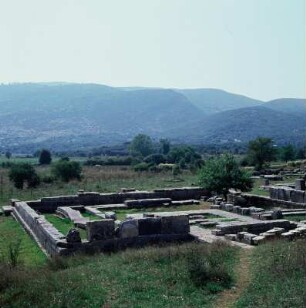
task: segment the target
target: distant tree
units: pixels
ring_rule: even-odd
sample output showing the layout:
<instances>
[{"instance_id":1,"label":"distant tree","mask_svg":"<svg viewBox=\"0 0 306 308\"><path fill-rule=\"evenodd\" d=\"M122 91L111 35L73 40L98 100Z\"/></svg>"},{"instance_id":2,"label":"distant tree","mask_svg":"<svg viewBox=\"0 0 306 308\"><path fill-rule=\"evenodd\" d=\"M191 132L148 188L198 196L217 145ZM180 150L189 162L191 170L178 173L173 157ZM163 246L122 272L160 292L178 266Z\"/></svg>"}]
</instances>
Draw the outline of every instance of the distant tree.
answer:
<instances>
[{"instance_id":1,"label":"distant tree","mask_svg":"<svg viewBox=\"0 0 306 308\"><path fill-rule=\"evenodd\" d=\"M9 151L6 151L5 156L7 159L10 159L12 155L13 154Z\"/></svg>"},{"instance_id":2,"label":"distant tree","mask_svg":"<svg viewBox=\"0 0 306 308\"><path fill-rule=\"evenodd\" d=\"M167 139L160 139L161 151L162 154L167 155L169 153L170 149L170 141Z\"/></svg>"},{"instance_id":3,"label":"distant tree","mask_svg":"<svg viewBox=\"0 0 306 308\"><path fill-rule=\"evenodd\" d=\"M140 155L143 157L145 157L153 153L153 143L150 137L144 134L137 134L139 135L135 136L131 143L129 147L129 149L132 155L136 155L134 156Z\"/></svg>"},{"instance_id":4,"label":"distant tree","mask_svg":"<svg viewBox=\"0 0 306 308\"><path fill-rule=\"evenodd\" d=\"M298 149L297 150L295 155L295 159L305 159L305 149L301 148L300 148Z\"/></svg>"},{"instance_id":5,"label":"distant tree","mask_svg":"<svg viewBox=\"0 0 306 308\"><path fill-rule=\"evenodd\" d=\"M51 163L52 159L50 151L45 149L43 149L40 151L39 160L39 164L43 165L47 165Z\"/></svg>"},{"instance_id":6,"label":"distant tree","mask_svg":"<svg viewBox=\"0 0 306 308\"><path fill-rule=\"evenodd\" d=\"M23 189L24 185L25 181L26 183L27 181L28 187L35 187L39 185L40 181L40 179L35 170L33 166L27 163L22 163L18 164L14 164L10 169L9 173L9 177L10 181L14 182L14 186L19 189Z\"/></svg>"},{"instance_id":7,"label":"distant tree","mask_svg":"<svg viewBox=\"0 0 306 308\"><path fill-rule=\"evenodd\" d=\"M248 147L248 151L247 155L249 163L252 165L254 165L256 170L261 170L265 165L267 163L273 160L276 156L276 152L273 146L273 142L272 139L263 137L259 137L254 140L250 141Z\"/></svg>"},{"instance_id":8,"label":"distant tree","mask_svg":"<svg viewBox=\"0 0 306 308\"><path fill-rule=\"evenodd\" d=\"M80 180L81 176L82 168L79 162L74 161L58 160L52 167L52 172L55 178L59 179L65 182L69 182L70 180L75 179Z\"/></svg>"},{"instance_id":9,"label":"distant tree","mask_svg":"<svg viewBox=\"0 0 306 308\"><path fill-rule=\"evenodd\" d=\"M295 158L295 151L294 147L290 144L281 148L280 149L280 156L281 160L285 161L286 162L290 160L294 160Z\"/></svg>"},{"instance_id":10,"label":"distant tree","mask_svg":"<svg viewBox=\"0 0 306 308\"><path fill-rule=\"evenodd\" d=\"M199 184L204 188L210 191L213 191L223 195L225 198L230 188L240 189L244 191L250 190L252 186L252 180L247 172L241 168L232 155L228 154L222 155L222 156L207 160L204 165L200 170L199 175Z\"/></svg>"}]
</instances>

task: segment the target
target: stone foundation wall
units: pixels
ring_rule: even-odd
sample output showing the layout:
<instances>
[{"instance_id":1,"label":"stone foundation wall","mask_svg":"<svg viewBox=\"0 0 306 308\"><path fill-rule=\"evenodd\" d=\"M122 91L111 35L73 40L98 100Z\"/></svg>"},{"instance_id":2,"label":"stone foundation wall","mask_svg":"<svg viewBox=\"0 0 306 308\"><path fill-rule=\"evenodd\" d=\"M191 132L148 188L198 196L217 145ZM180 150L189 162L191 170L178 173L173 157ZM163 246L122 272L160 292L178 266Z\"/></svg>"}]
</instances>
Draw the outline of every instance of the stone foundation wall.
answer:
<instances>
[{"instance_id":1,"label":"stone foundation wall","mask_svg":"<svg viewBox=\"0 0 306 308\"><path fill-rule=\"evenodd\" d=\"M121 249L130 246L141 246L150 243L157 243L161 241L169 242L170 241L179 241L191 240L188 215L183 215L160 217L160 216L126 220L122 222L116 227L114 220L110 219L105 219L98 221L89 221L85 223L87 234L87 240L81 240L77 234L75 241L59 232L53 225L46 220L44 216L38 214L25 202L19 202L14 202L13 215L36 241L45 253L50 256L63 255L68 255L76 251L89 252L116 249ZM77 228L72 231L78 233Z\"/></svg>"},{"instance_id":2,"label":"stone foundation wall","mask_svg":"<svg viewBox=\"0 0 306 308\"><path fill-rule=\"evenodd\" d=\"M284 186L285 187L277 187L273 186L269 188L270 198L278 200L289 201L297 203L304 203L306 207L306 195L304 190L299 190Z\"/></svg>"},{"instance_id":3,"label":"stone foundation wall","mask_svg":"<svg viewBox=\"0 0 306 308\"><path fill-rule=\"evenodd\" d=\"M124 203L125 200L150 199L163 198L169 198L173 200L200 199L200 196L207 195L207 191L199 187L187 187L183 188L161 189L150 191L137 191L114 193L81 192L77 195L64 196L46 197L39 200L31 201L27 201L28 205L41 213L51 213L56 211L57 207L62 206L85 205L83 206L92 205L96 205L115 204Z\"/></svg>"},{"instance_id":4,"label":"stone foundation wall","mask_svg":"<svg viewBox=\"0 0 306 308\"><path fill-rule=\"evenodd\" d=\"M50 223L41 215L39 215L29 206L24 202L16 202L13 212L14 217L21 223L26 230L40 245L44 252L51 256L59 255L63 249L59 247L59 242L65 241L65 236L60 232Z\"/></svg>"},{"instance_id":5,"label":"stone foundation wall","mask_svg":"<svg viewBox=\"0 0 306 308\"><path fill-rule=\"evenodd\" d=\"M306 204L304 203L295 202L277 199L273 199L269 197L249 194L241 194L240 198L243 198L245 203L243 206L257 206L263 208L279 207L290 208L297 208L295 209L301 208L305 208Z\"/></svg>"}]
</instances>

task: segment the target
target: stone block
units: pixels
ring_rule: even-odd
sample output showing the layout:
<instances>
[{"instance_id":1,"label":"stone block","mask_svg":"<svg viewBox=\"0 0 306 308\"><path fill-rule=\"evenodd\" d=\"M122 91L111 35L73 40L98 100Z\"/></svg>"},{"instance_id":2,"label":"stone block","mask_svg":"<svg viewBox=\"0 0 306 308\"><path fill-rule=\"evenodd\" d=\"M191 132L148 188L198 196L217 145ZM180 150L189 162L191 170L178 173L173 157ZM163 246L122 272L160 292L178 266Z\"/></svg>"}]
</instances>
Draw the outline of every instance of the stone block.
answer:
<instances>
[{"instance_id":1,"label":"stone block","mask_svg":"<svg viewBox=\"0 0 306 308\"><path fill-rule=\"evenodd\" d=\"M225 234L224 238L225 236L225 239L232 241L235 241L236 239L236 234Z\"/></svg>"},{"instance_id":2,"label":"stone block","mask_svg":"<svg viewBox=\"0 0 306 308\"><path fill-rule=\"evenodd\" d=\"M139 235L146 235L161 234L162 229L161 218L159 217L157 218L142 218L138 219Z\"/></svg>"},{"instance_id":3,"label":"stone block","mask_svg":"<svg viewBox=\"0 0 306 308\"><path fill-rule=\"evenodd\" d=\"M188 215L179 215L177 216L167 216L161 217L161 233L164 234L184 234L189 233L190 229L189 223L189 219Z\"/></svg>"},{"instance_id":4,"label":"stone block","mask_svg":"<svg viewBox=\"0 0 306 308\"><path fill-rule=\"evenodd\" d=\"M283 218L283 214L281 210L279 209L275 210L272 212L272 219L277 220L277 219L281 219Z\"/></svg>"},{"instance_id":5,"label":"stone block","mask_svg":"<svg viewBox=\"0 0 306 308\"><path fill-rule=\"evenodd\" d=\"M291 194L291 201L294 202L299 203L303 203L304 201L305 192L301 190L293 190Z\"/></svg>"},{"instance_id":6,"label":"stone block","mask_svg":"<svg viewBox=\"0 0 306 308\"><path fill-rule=\"evenodd\" d=\"M74 228L69 230L66 236L66 239L67 243L81 243L81 238L80 233L76 228L75 230Z\"/></svg>"},{"instance_id":7,"label":"stone block","mask_svg":"<svg viewBox=\"0 0 306 308\"><path fill-rule=\"evenodd\" d=\"M210 207L210 209L220 209L221 207L221 205L213 204L211 204Z\"/></svg>"},{"instance_id":8,"label":"stone block","mask_svg":"<svg viewBox=\"0 0 306 308\"><path fill-rule=\"evenodd\" d=\"M109 211L104 213L105 214L105 218L107 219L111 219L116 220L117 218L116 213L112 211Z\"/></svg>"},{"instance_id":9,"label":"stone block","mask_svg":"<svg viewBox=\"0 0 306 308\"><path fill-rule=\"evenodd\" d=\"M138 220L136 219L131 219L129 220L123 221L119 226L119 237L122 238L129 238L136 237L139 235L138 224Z\"/></svg>"},{"instance_id":10,"label":"stone block","mask_svg":"<svg viewBox=\"0 0 306 308\"><path fill-rule=\"evenodd\" d=\"M253 238L257 237L257 235L255 234L250 233L246 233L243 235L242 242L250 245L254 244L253 243Z\"/></svg>"},{"instance_id":11,"label":"stone block","mask_svg":"<svg viewBox=\"0 0 306 308\"><path fill-rule=\"evenodd\" d=\"M233 206L233 212L236 213L240 213L240 211L241 207L239 206Z\"/></svg>"},{"instance_id":12,"label":"stone block","mask_svg":"<svg viewBox=\"0 0 306 308\"><path fill-rule=\"evenodd\" d=\"M241 214L244 215L249 215L250 213L250 209L248 208L241 208Z\"/></svg>"},{"instance_id":13,"label":"stone block","mask_svg":"<svg viewBox=\"0 0 306 308\"><path fill-rule=\"evenodd\" d=\"M265 242L266 238L263 236L257 236L252 239L253 240L253 244L256 245L258 245L264 242Z\"/></svg>"},{"instance_id":14,"label":"stone block","mask_svg":"<svg viewBox=\"0 0 306 308\"><path fill-rule=\"evenodd\" d=\"M87 236L88 240L88 241L101 240L109 239L114 237L115 229L115 224L113 219L103 219L105 220L97 221L90 221L86 223Z\"/></svg>"},{"instance_id":15,"label":"stone block","mask_svg":"<svg viewBox=\"0 0 306 308\"><path fill-rule=\"evenodd\" d=\"M296 179L295 184L295 189L298 190L305 190L305 180L303 179Z\"/></svg>"},{"instance_id":16,"label":"stone block","mask_svg":"<svg viewBox=\"0 0 306 308\"><path fill-rule=\"evenodd\" d=\"M234 205L232 204L225 204L225 210L230 212L234 211L233 210Z\"/></svg>"}]
</instances>

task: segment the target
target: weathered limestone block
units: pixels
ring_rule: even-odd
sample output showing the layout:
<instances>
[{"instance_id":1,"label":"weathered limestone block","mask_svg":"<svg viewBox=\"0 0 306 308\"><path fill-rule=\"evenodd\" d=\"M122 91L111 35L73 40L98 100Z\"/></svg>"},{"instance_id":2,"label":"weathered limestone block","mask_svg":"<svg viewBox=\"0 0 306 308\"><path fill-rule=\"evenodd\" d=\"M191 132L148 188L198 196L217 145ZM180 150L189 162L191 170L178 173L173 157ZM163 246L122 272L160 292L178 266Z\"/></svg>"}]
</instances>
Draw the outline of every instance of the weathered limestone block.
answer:
<instances>
[{"instance_id":1,"label":"weathered limestone block","mask_svg":"<svg viewBox=\"0 0 306 308\"><path fill-rule=\"evenodd\" d=\"M266 238L263 236L257 236L252 239L253 240L253 244L256 245L258 245L264 242L265 242Z\"/></svg>"},{"instance_id":2,"label":"weathered limestone block","mask_svg":"<svg viewBox=\"0 0 306 308\"><path fill-rule=\"evenodd\" d=\"M249 215L250 213L250 209L248 208L241 208L241 214L244 215Z\"/></svg>"},{"instance_id":3,"label":"weathered limestone block","mask_svg":"<svg viewBox=\"0 0 306 308\"><path fill-rule=\"evenodd\" d=\"M291 201L293 202L302 203L304 202L304 198L305 192L301 190L294 190L293 192L292 190L291 197Z\"/></svg>"},{"instance_id":4,"label":"weathered limestone block","mask_svg":"<svg viewBox=\"0 0 306 308\"><path fill-rule=\"evenodd\" d=\"M161 234L162 226L160 217L156 218L142 218L138 219L139 233L139 235L146 235Z\"/></svg>"},{"instance_id":5,"label":"weathered limestone block","mask_svg":"<svg viewBox=\"0 0 306 308\"><path fill-rule=\"evenodd\" d=\"M297 179L295 182L295 189L298 190L305 190L305 180L303 179Z\"/></svg>"},{"instance_id":6,"label":"weathered limestone block","mask_svg":"<svg viewBox=\"0 0 306 308\"><path fill-rule=\"evenodd\" d=\"M113 219L103 219L105 220L97 221L90 221L86 223L87 236L88 240L88 241L101 240L109 239L114 237L115 229L115 223Z\"/></svg>"},{"instance_id":7,"label":"weathered limestone block","mask_svg":"<svg viewBox=\"0 0 306 308\"><path fill-rule=\"evenodd\" d=\"M3 212L5 216L9 216L12 212L13 211L13 207L11 206L4 206L2 207L3 211Z\"/></svg>"},{"instance_id":8,"label":"weathered limestone block","mask_svg":"<svg viewBox=\"0 0 306 308\"><path fill-rule=\"evenodd\" d=\"M164 234L185 234L189 233L190 229L189 222L189 216L187 215L179 215L177 216L165 216L161 217L161 233Z\"/></svg>"},{"instance_id":9,"label":"weathered limestone block","mask_svg":"<svg viewBox=\"0 0 306 308\"><path fill-rule=\"evenodd\" d=\"M219 209L222 207L219 205L215 204L211 204L210 207L210 209Z\"/></svg>"},{"instance_id":10,"label":"weathered limestone block","mask_svg":"<svg viewBox=\"0 0 306 308\"><path fill-rule=\"evenodd\" d=\"M105 218L107 219L111 219L116 220L117 217L115 212L111 211L107 211L109 212L105 212Z\"/></svg>"},{"instance_id":11,"label":"weathered limestone block","mask_svg":"<svg viewBox=\"0 0 306 308\"><path fill-rule=\"evenodd\" d=\"M129 207L138 207L155 206L162 206L166 204L167 205L171 204L171 201L173 201L169 198L158 198L154 199L144 199L132 200L128 200L124 201L124 204Z\"/></svg>"},{"instance_id":12,"label":"weathered limestone block","mask_svg":"<svg viewBox=\"0 0 306 308\"><path fill-rule=\"evenodd\" d=\"M228 204L230 203L226 204L225 205L225 210L230 212L234 211L233 210L234 205L232 204Z\"/></svg>"},{"instance_id":13,"label":"weathered limestone block","mask_svg":"<svg viewBox=\"0 0 306 308\"><path fill-rule=\"evenodd\" d=\"M136 219L131 219L129 220L123 221L119 226L119 237L122 238L128 238L137 237L139 234L138 224L138 220Z\"/></svg>"},{"instance_id":14,"label":"weathered limestone block","mask_svg":"<svg viewBox=\"0 0 306 308\"><path fill-rule=\"evenodd\" d=\"M243 236L249 232L241 231L243 232L238 232L236 236L236 238L239 242L240 241L245 237Z\"/></svg>"},{"instance_id":15,"label":"weathered limestone block","mask_svg":"<svg viewBox=\"0 0 306 308\"><path fill-rule=\"evenodd\" d=\"M249 233L245 233L242 239L242 242L247 244L252 245L253 243L253 239L258 236L255 234Z\"/></svg>"},{"instance_id":16,"label":"weathered limestone block","mask_svg":"<svg viewBox=\"0 0 306 308\"><path fill-rule=\"evenodd\" d=\"M281 210L279 208L278 210L274 210L272 213L272 219L276 220L277 219L281 219L283 218L283 214Z\"/></svg>"},{"instance_id":17,"label":"weathered limestone block","mask_svg":"<svg viewBox=\"0 0 306 308\"><path fill-rule=\"evenodd\" d=\"M69 230L66 236L66 241L69 243L79 243L81 242L81 238L80 233L78 230L73 228Z\"/></svg>"},{"instance_id":18,"label":"weathered limestone block","mask_svg":"<svg viewBox=\"0 0 306 308\"><path fill-rule=\"evenodd\" d=\"M240 211L241 207L239 206L233 206L233 212L236 213L240 213Z\"/></svg>"},{"instance_id":19,"label":"weathered limestone block","mask_svg":"<svg viewBox=\"0 0 306 308\"><path fill-rule=\"evenodd\" d=\"M236 239L236 234L225 234L224 238L225 236L225 239L232 241L235 241Z\"/></svg>"}]
</instances>

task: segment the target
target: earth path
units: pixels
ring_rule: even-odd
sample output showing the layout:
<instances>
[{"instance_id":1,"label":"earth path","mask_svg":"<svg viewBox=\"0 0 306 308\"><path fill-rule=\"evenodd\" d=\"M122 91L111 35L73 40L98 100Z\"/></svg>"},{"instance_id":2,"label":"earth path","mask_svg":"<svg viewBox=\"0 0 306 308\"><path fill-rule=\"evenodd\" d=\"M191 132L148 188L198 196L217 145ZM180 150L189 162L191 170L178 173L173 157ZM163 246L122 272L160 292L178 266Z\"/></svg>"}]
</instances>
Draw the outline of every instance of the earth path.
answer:
<instances>
[{"instance_id":1,"label":"earth path","mask_svg":"<svg viewBox=\"0 0 306 308\"><path fill-rule=\"evenodd\" d=\"M234 307L234 305L250 282L250 263L251 255L253 250L249 249L240 249L239 255L239 259L236 266L237 280L235 287L224 291L221 293L214 306L214 307L219 308L227 308Z\"/></svg>"}]
</instances>

